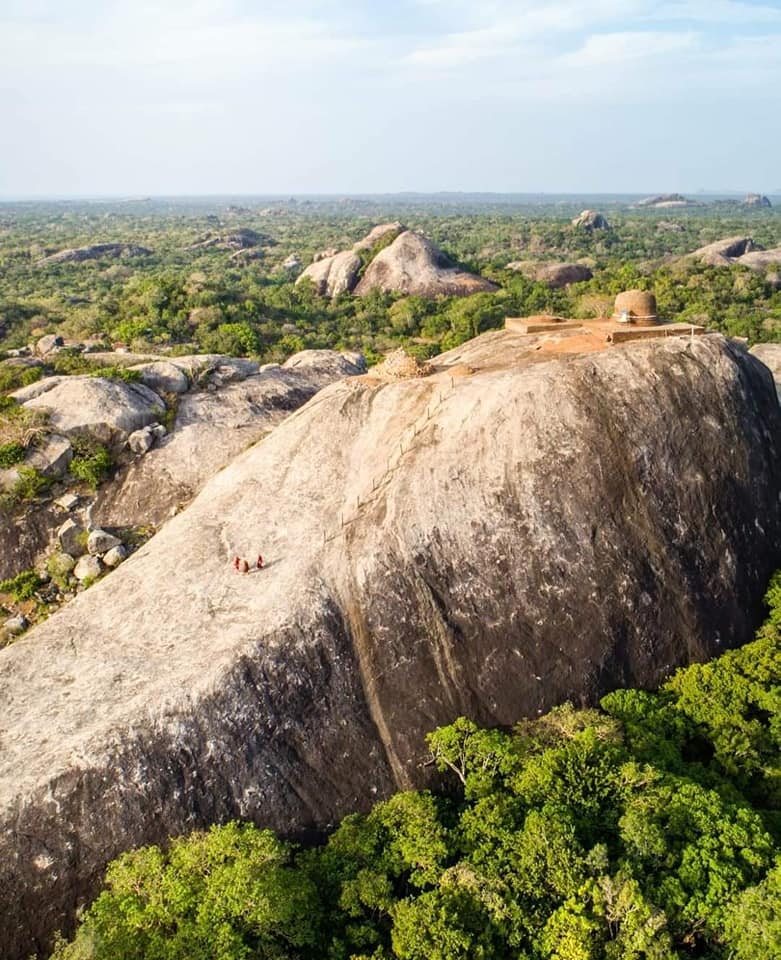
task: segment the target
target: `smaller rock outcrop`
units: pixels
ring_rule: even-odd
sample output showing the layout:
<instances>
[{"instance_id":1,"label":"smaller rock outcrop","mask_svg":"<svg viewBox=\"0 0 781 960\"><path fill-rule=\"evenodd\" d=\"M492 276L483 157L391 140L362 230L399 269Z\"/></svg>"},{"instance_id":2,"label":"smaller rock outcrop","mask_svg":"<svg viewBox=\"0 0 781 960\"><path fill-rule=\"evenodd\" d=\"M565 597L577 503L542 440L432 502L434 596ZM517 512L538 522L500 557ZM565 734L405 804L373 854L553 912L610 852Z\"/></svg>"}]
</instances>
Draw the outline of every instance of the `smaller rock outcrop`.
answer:
<instances>
[{"instance_id":1,"label":"smaller rock outcrop","mask_svg":"<svg viewBox=\"0 0 781 960\"><path fill-rule=\"evenodd\" d=\"M781 247L777 247L769 250L753 250L740 257L737 262L746 267L757 272L763 272L770 268L781 265Z\"/></svg>"},{"instance_id":2,"label":"smaller rock outcrop","mask_svg":"<svg viewBox=\"0 0 781 960\"><path fill-rule=\"evenodd\" d=\"M708 265L725 266L734 262L745 254L755 249L753 238L744 236L733 236L706 245L696 250L688 256Z\"/></svg>"},{"instance_id":3,"label":"smaller rock outcrop","mask_svg":"<svg viewBox=\"0 0 781 960\"><path fill-rule=\"evenodd\" d=\"M529 279L545 283L550 287L556 289L565 287L573 283L583 282L591 279L593 275L592 270L583 264L573 263L549 263L534 261L516 261L507 264L507 269L521 273Z\"/></svg>"},{"instance_id":4,"label":"smaller rock outcrop","mask_svg":"<svg viewBox=\"0 0 781 960\"><path fill-rule=\"evenodd\" d=\"M768 208L772 207L771 202L767 196L755 193L748 193L743 200L743 205L751 207Z\"/></svg>"},{"instance_id":5,"label":"smaller rock outcrop","mask_svg":"<svg viewBox=\"0 0 781 960\"><path fill-rule=\"evenodd\" d=\"M599 229L609 229L609 224L607 220L601 213L591 210L583 210L578 216L571 221L574 227L592 231Z\"/></svg>"},{"instance_id":6,"label":"smaller rock outcrop","mask_svg":"<svg viewBox=\"0 0 781 960\"><path fill-rule=\"evenodd\" d=\"M650 196L632 205L638 208L655 208L659 209L670 208L697 206L696 202L689 199L678 193L665 194Z\"/></svg>"},{"instance_id":7,"label":"smaller rock outcrop","mask_svg":"<svg viewBox=\"0 0 781 960\"><path fill-rule=\"evenodd\" d=\"M105 258L135 257L148 256L153 253L150 249L136 244L128 243L102 243L76 248L65 249L45 257L36 262L40 266L68 262L75 263Z\"/></svg>"},{"instance_id":8,"label":"smaller rock outcrop","mask_svg":"<svg viewBox=\"0 0 781 960\"><path fill-rule=\"evenodd\" d=\"M768 269L781 266L781 247L768 250L761 249L748 237L732 237L712 243L693 252L688 257L713 266L727 266L738 264L758 273L765 273Z\"/></svg>"},{"instance_id":9,"label":"smaller rock outcrop","mask_svg":"<svg viewBox=\"0 0 781 960\"><path fill-rule=\"evenodd\" d=\"M112 444L125 441L129 434L156 420L166 408L161 397L143 384L86 376L48 378L14 392L13 397L26 408L49 411L49 424L57 431L64 433L88 433L100 441Z\"/></svg>"},{"instance_id":10,"label":"smaller rock outcrop","mask_svg":"<svg viewBox=\"0 0 781 960\"><path fill-rule=\"evenodd\" d=\"M351 250L338 253L315 261L306 268L298 279L297 284L306 280L312 281L318 295L333 298L343 293L352 291L357 281L359 271L362 265L360 257Z\"/></svg>"}]
</instances>

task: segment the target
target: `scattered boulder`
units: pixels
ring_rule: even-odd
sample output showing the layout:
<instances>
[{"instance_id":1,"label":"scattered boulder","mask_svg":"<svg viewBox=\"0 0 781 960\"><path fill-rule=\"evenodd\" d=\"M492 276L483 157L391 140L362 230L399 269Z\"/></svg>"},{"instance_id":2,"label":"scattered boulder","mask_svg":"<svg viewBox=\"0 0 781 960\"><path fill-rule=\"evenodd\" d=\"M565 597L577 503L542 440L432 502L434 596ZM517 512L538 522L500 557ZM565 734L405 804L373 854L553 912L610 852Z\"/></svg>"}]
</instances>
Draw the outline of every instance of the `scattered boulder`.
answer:
<instances>
[{"instance_id":1,"label":"scattered boulder","mask_svg":"<svg viewBox=\"0 0 781 960\"><path fill-rule=\"evenodd\" d=\"M99 577L103 570L99 557L92 555L83 555L77 562L73 570L73 575L77 580L81 582L88 579L95 579Z\"/></svg>"},{"instance_id":2,"label":"scattered boulder","mask_svg":"<svg viewBox=\"0 0 781 960\"><path fill-rule=\"evenodd\" d=\"M62 476L66 473L73 458L73 448L67 437L56 434L48 434L43 439L40 445L36 447L26 456L25 465L32 467L45 476L51 478Z\"/></svg>"},{"instance_id":3,"label":"scattered boulder","mask_svg":"<svg viewBox=\"0 0 781 960\"><path fill-rule=\"evenodd\" d=\"M111 550L121 545L121 540L115 536L102 529L98 528L90 531L87 541L87 549L89 554L93 556L101 556Z\"/></svg>"},{"instance_id":4,"label":"scattered boulder","mask_svg":"<svg viewBox=\"0 0 781 960\"><path fill-rule=\"evenodd\" d=\"M141 455L145 454L154 444L156 439L156 435L153 430L152 426L147 426L130 434L127 442L130 449L134 454Z\"/></svg>"},{"instance_id":5,"label":"scattered boulder","mask_svg":"<svg viewBox=\"0 0 781 960\"><path fill-rule=\"evenodd\" d=\"M121 543L106 552L102 559L103 563L110 568L114 568L116 567L127 558L128 554L127 548Z\"/></svg>"},{"instance_id":6,"label":"scattered boulder","mask_svg":"<svg viewBox=\"0 0 781 960\"><path fill-rule=\"evenodd\" d=\"M609 224L607 220L601 213L591 210L583 210L578 216L571 221L573 227L584 229L590 232L599 229L609 229Z\"/></svg>"},{"instance_id":7,"label":"scattered boulder","mask_svg":"<svg viewBox=\"0 0 781 960\"><path fill-rule=\"evenodd\" d=\"M44 357L59 350L65 346L65 342L62 336L54 334L50 334L42 337L35 343L35 351L38 356Z\"/></svg>"},{"instance_id":8,"label":"scattered boulder","mask_svg":"<svg viewBox=\"0 0 781 960\"><path fill-rule=\"evenodd\" d=\"M516 261L508 264L507 269L522 273L526 278L545 283L552 288L556 289L565 287L573 283L583 282L591 279L593 274L590 268L584 265L575 263L551 263L532 261Z\"/></svg>"},{"instance_id":9,"label":"scattered boulder","mask_svg":"<svg viewBox=\"0 0 781 960\"><path fill-rule=\"evenodd\" d=\"M190 386L189 379L181 367L170 361L159 360L148 363L132 365L130 369L139 371L141 375L141 381L152 390L157 393L166 393L181 394L187 392Z\"/></svg>"},{"instance_id":10,"label":"scattered boulder","mask_svg":"<svg viewBox=\"0 0 781 960\"><path fill-rule=\"evenodd\" d=\"M293 271L299 269L303 263L297 254L292 254L284 260L282 265L284 270Z\"/></svg>"},{"instance_id":11,"label":"scattered boulder","mask_svg":"<svg viewBox=\"0 0 781 960\"><path fill-rule=\"evenodd\" d=\"M25 616L20 614L11 617L4 621L3 625L3 629L6 635L11 637L20 635L26 631L29 627L29 622Z\"/></svg>"},{"instance_id":12,"label":"scattered boulder","mask_svg":"<svg viewBox=\"0 0 781 960\"><path fill-rule=\"evenodd\" d=\"M57 529L57 538L63 552L75 557L80 556L85 553L86 547L86 531L72 519L68 519Z\"/></svg>"},{"instance_id":13,"label":"scattered boulder","mask_svg":"<svg viewBox=\"0 0 781 960\"><path fill-rule=\"evenodd\" d=\"M749 193L744 198L743 203L745 206L754 207L768 208L772 207L772 203L767 196L762 195L755 193Z\"/></svg>"},{"instance_id":14,"label":"scattered boulder","mask_svg":"<svg viewBox=\"0 0 781 960\"><path fill-rule=\"evenodd\" d=\"M139 245L128 243L105 243L66 249L47 256L37 262L37 265L42 266L59 263L71 262L75 263L104 258L134 257L149 256L153 252L149 249Z\"/></svg>"},{"instance_id":15,"label":"scattered boulder","mask_svg":"<svg viewBox=\"0 0 781 960\"><path fill-rule=\"evenodd\" d=\"M499 287L490 281L456 267L442 251L430 240L415 232L405 230L388 246L384 247L370 263L354 291L358 297L376 289L432 299L441 296L466 296L480 292L493 292Z\"/></svg>"},{"instance_id":16,"label":"scattered boulder","mask_svg":"<svg viewBox=\"0 0 781 960\"><path fill-rule=\"evenodd\" d=\"M163 400L154 392L142 384L87 376L50 377L12 394L24 406L30 409L46 410L50 412L50 424L55 430L65 433L89 433L102 442L111 443L125 442L129 434L156 420L165 408Z\"/></svg>"},{"instance_id":17,"label":"scattered boulder","mask_svg":"<svg viewBox=\"0 0 781 960\"><path fill-rule=\"evenodd\" d=\"M79 504L79 496L71 492L67 492L54 500L55 505L66 511L70 512L72 510Z\"/></svg>"}]
</instances>

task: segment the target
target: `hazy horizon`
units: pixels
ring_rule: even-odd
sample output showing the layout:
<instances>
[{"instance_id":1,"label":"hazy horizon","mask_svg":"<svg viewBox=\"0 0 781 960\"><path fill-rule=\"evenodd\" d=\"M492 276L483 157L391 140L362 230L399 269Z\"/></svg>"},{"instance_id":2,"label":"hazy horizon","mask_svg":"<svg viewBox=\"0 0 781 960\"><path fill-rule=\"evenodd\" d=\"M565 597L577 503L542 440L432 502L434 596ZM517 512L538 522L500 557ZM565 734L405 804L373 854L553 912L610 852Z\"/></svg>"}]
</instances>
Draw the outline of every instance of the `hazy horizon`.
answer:
<instances>
[{"instance_id":1,"label":"hazy horizon","mask_svg":"<svg viewBox=\"0 0 781 960\"><path fill-rule=\"evenodd\" d=\"M0 176L0 197L8 200L224 196L350 196L410 193L634 195L662 192L725 194L781 192L775 155L781 140L773 122L781 87L781 5L751 0L581 0L553 0L545 5L521 0L400 0L393 8L330 0L253 4L244 0L169 0L129 4L91 0L0 0L0 124L4 137Z\"/></svg>"}]
</instances>

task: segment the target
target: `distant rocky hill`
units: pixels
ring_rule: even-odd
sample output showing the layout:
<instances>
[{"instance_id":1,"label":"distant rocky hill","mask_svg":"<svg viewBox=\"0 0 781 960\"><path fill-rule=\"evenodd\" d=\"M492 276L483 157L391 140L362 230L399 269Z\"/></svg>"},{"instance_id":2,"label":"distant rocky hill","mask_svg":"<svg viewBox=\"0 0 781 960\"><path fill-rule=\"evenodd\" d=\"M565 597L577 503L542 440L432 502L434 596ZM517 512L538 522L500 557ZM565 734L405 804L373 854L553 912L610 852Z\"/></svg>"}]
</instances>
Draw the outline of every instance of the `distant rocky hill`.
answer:
<instances>
[{"instance_id":1,"label":"distant rocky hill","mask_svg":"<svg viewBox=\"0 0 781 960\"><path fill-rule=\"evenodd\" d=\"M637 202L634 206L640 208L652 208L661 209L698 206L698 203L689 199L678 193L666 194L651 196Z\"/></svg>"},{"instance_id":2,"label":"distant rocky hill","mask_svg":"<svg viewBox=\"0 0 781 960\"><path fill-rule=\"evenodd\" d=\"M128 243L101 243L82 247L65 249L49 255L37 261L39 266L68 262L81 262L105 258L134 257L148 256L153 253L150 249L136 244Z\"/></svg>"},{"instance_id":3,"label":"distant rocky hill","mask_svg":"<svg viewBox=\"0 0 781 960\"><path fill-rule=\"evenodd\" d=\"M566 699L588 704L613 686L655 684L675 666L749 640L760 614L762 593L781 549L781 416L770 371L743 349L717 335L649 341L585 354L574 330L554 337L492 332L457 348L407 379L354 377L330 386L212 478L192 504L110 575L0 654L0 891L0 937L6 960L25 959L97 889L105 863L121 850L229 818L246 817L289 834L323 827L397 789L427 781L421 762L423 733L464 713L489 726L535 715ZM238 574L231 560L262 552L266 569Z\"/></svg>"},{"instance_id":4,"label":"distant rocky hill","mask_svg":"<svg viewBox=\"0 0 781 960\"><path fill-rule=\"evenodd\" d=\"M758 247L750 237L737 236L724 239L707 245L691 253L688 257L713 266L728 266L734 264L738 264L756 272L765 272L770 268L781 267L781 247L768 250Z\"/></svg>"},{"instance_id":5,"label":"distant rocky hill","mask_svg":"<svg viewBox=\"0 0 781 960\"><path fill-rule=\"evenodd\" d=\"M583 282L592 278L593 274L590 268L583 264L566 262L562 263L539 261L515 261L507 264L506 269L521 273L528 278L536 281L545 283L552 288L556 289L568 286L569 284Z\"/></svg>"},{"instance_id":6,"label":"distant rocky hill","mask_svg":"<svg viewBox=\"0 0 781 960\"><path fill-rule=\"evenodd\" d=\"M498 286L485 279L457 268L430 240L396 223L377 225L369 234L346 251L326 251L304 270L296 283L311 280L320 296L333 297L351 291L360 296L377 289L434 299L439 296L465 296L476 292L496 290Z\"/></svg>"}]
</instances>

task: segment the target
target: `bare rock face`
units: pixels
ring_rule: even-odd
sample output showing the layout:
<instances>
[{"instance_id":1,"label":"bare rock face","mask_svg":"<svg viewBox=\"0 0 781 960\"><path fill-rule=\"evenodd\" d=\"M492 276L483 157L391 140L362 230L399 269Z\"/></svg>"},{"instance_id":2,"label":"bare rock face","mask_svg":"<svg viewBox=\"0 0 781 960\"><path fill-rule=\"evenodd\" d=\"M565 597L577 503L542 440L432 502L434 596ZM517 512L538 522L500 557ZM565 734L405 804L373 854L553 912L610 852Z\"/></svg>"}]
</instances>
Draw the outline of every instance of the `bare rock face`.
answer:
<instances>
[{"instance_id":1,"label":"bare rock face","mask_svg":"<svg viewBox=\"0 0 781 960\"><path fill-rule=\"evenodd\" d=\"M404 231L371 261L355 290L356 295L364 295L375 289L434 299L439 296L465 296L479 292L489 292L498 289L496 285L483 278L454 267L450 260L429 239L411 231Z\"/></svg>"},{"instance_id":2,"label":"bare rock face","mask_svg":"<svg viewBox=\"0 0 781 960\"><path fill-rule=\"evenodd\" d=\"M124 441L130 433L157 419L166 408L160 396L142 384L85 376L47 378L15 392L13 396L26 408L50 411L50 426L63 433L80 432L89 433L108 444Z\"/></svg>"},{"instance_id":3,"label":"bare rock face","mask_svg":"<svg viewBox=\"0 0 781 960\"><path fill-rule=\"evenodd\" d=\"M311 281L320 296L332 297L348 292L363 295L374 289L417 295L428 298L440 296L464 296L476 292L497 290L496 285L480 277L458 269L432 242L418 234L407 230L399 221L375 226L363 239L356 242L350 250L337 253L329 250L317 255L313 263L305 269L296 282ZM358 280L368 251L373 251L384 239L387 243L370 261L363 276Z\"/></svg>"},{"instance_id":4,"label":"bare rock face","mask_svg":"<svg viewBox=\"0 0 781 960\"><path fill-rule=\"evenodd\" d=\"M780 402L781 400L781 343L762 343L754 345L749 352L756 357L767 366L771 373L775 382Z\"/></svg>"},{"instance_id":5,"label":"bare rock face","mask_svg":"<svg viewBox=\"0 0 781 960\"><path fill-rule=\"evenodd\" d=\"M565 287L573 283L583 282L591 279L593 274L589 267L582 264L572 263L552 263L529 261L517 261L508 264L507 269L514 270L535 281L545 283L552 288L556 289Z\"/></svg>"},{"instance_id":6,"label":"bare rock face","mask_svg":"<svg viewBox=\"0 0 781 960\"><path fill-rule=\"evenodd\" d=\"M739 258L737 262L746 267L757 272L762 273L771 268L778 267L781 263L781 247L768 250L754 250L745 254Z\"/></svg>"},{"instance_id":7,"label":"bare rock face","mask_svg":"<svg viewBox=\"0 0 781 960\"><path fill-rule=\"evenodd\" d=\"M585 210L577 217L572 220L572 225L576 227L591 231L599 229L609 229L609 224L606 218L602 214L592 210Z\"/></svg>"},{"instance_id":8,"label":"bare rock face","mask_svg":"<svg viewBox=\"0 0 781 960\"><path fill-rule=\"evenodd\" d=\"M692 259L696 259L705 264L716 266L726 266L734 262L739 258L755 249L753 239L749 237L735 236L716 241L700 248L689 255Z\"/></svg>"},{"instance_id":9,"label":"bare rock face","mask_svg":"<svg viewBox=\"0 0 781 960\"><path fill-rule=\"evenodd\" d=\"M180 398L172 432L161 440L141 458L121 469L115 478L100 490L94 513L95 519L108 526L158 525L191 500L209 478L250 445L267 434L323 387L339 379L364 372L363 358L325 350L307 350L294 355L282 366L276 366L261 373L256 372L224 384L219 391L200 391L188 393ZM176 358L177 364L188 363L188 358ZM191 363L190 370L197 371L197 366Z\"/></svg>"},{"instance_id":10,"label":"bare rock face","mask_svg":"<svg viewBox=\"0 0 781 960\"><path fill-rule=\"evenodd\" d=\"M362 265L359 257L351 251L345 251L319 260L309 265L298 278L297 283L307 279L313 283L319 296L334 297L346 292L350 292L355 285L359 271Z\"/></svg>"},{"instance_id":11,"label":"bare rock face","mask_svg":"<svg viewBox=\"0 0 781 960\"><path fill-rule=\"evenodd\" d=\"M101 243L78 248L69 248L50 255L38 261L38 265L42 266L67 262L75 263L105 258L138 257L151 255L152 251L140 245L129 243Z\"/></svg>"},{"instance_id":12,"label":"bare rock face","mask_svg":"<svg viewBox=\"0 0 781 960\"><path fill-rule=\"evenodd\" d=\"M615 685L654 685L675 666L749 640L761 611L761 596L781 549L781 414L770 374L753 356L717 335L644 341L595 353L544 361L537 338L502 331L485 335L441 357L432 375L388 384L365 377L336 383L212 479L192 505L112 573L0 654L0 893L0 937L6 960L22 960L72 919L77 906L96 891L105 862L122 850L228 818L245 817L289 834L328 825L394 790L422 782L423 733L464 713L485 724L508 724L568 699L588 704ZM268 568L238 576L230 560L263 552Z\"/></svg>"},{"instance_id":13,"label":"bare rock face","mask_svg":"<svg viewBox=\"0 0 781 960\"><path fill-rule=\"evenodd\" d=\"M688 256L706 264L716 266L727 266L738 264L758 273L762 273L781 265L781 247L768 250L764 250L756 246L751 238L745 237L731 237L708 245L697 250Z\"/></svg>"}]
</instances>

